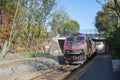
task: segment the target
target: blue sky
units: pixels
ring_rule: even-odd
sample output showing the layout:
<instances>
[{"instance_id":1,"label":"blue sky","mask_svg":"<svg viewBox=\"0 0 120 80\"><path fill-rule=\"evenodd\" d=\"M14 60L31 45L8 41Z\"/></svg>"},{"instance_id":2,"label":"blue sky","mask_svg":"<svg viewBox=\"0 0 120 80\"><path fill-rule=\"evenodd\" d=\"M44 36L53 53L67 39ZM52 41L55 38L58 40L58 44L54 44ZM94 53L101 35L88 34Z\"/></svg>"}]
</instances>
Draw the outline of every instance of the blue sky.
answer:
<instances>
[{"instance_id":1,"label":"blue sky","mask_svg":"<svg viewBox=\"0 0 120 80\"><path fill-rule=\"evenodd\" d=\"M80 24L80 28L81 30L88 29L95 29L95 24L94 26L95 22L95 17L97 12L101 10L101 5L96 2L96 0L59 0L59 6L63 8L68 14L71 18L71 19L75 20Z\"/></svg>"}]
</instances>

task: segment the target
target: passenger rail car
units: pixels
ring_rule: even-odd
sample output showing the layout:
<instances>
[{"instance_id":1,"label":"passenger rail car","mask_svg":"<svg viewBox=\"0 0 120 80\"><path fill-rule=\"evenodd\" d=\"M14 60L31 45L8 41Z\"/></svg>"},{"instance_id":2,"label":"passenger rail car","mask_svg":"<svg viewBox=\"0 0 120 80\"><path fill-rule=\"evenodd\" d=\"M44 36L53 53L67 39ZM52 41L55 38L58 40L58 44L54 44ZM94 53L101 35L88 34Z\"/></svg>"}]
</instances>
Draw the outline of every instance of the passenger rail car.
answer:
<instances>
[{"instance_id":1,"label":"passenger rail car","mask_svg":"<svg viewBox=\"0 0 120 80\"><path fill-rule=\"evenodd\" d=\"M87 37L87 35L83 34L72 34L74 35L70 35L66 36L64 44L64 58L65 62L71 64L69 63L73 64L76 63L74 64L78 63L77 64L81 63L82 64L86 61L88 57L92 56L95 52L95 46L94 42Z\"/></svg>"}]
</instances>

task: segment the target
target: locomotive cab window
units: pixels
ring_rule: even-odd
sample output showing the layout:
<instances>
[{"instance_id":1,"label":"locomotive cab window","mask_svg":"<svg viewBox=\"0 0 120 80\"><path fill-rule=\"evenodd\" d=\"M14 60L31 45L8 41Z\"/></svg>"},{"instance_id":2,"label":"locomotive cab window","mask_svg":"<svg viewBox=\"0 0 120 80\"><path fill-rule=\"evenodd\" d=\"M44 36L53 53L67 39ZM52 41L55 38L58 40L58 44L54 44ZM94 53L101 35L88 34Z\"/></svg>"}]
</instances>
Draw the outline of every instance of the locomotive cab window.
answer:
<instances>
[{"instance_id":1,"label":"locomotive cab window","mask_svg":"<svg viewBox=\"0 0 120 80\"><path fill-rule=\"evenodd\" d=\"M66 41L68 42L72 42L73 40L73 38L67 38Z\"/></svg>"},{"instance_id":2,"label":"locomotive cab window","mask_svg":"<svg viewBox=\"0 0 120 80\"><path fill-rule=\"evenodd\" d=\"M77 39L75 40L79 41L83 41L84 39L84 37L77 37Z\"/></svg>"}]
</instances>

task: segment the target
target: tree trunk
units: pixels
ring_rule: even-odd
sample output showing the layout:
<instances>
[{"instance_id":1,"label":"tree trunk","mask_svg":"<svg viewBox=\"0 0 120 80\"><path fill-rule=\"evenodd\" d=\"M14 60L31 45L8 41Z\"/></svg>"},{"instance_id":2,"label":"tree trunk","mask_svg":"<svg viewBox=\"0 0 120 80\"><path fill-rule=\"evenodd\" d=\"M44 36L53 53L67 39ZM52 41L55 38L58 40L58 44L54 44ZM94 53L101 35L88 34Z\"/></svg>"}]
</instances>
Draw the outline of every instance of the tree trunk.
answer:
<instances>
[{"instance_id":1,"label":"tree trunk","mask_svg":"<svg viewBox=\"0 0 120 80\"><path fill-rule=\"evenodd\" d=\"M6 54L7 54L8 48L8 40L5 40L2 51L2 59L4 59Z\"/></svg>"}]
</instances>

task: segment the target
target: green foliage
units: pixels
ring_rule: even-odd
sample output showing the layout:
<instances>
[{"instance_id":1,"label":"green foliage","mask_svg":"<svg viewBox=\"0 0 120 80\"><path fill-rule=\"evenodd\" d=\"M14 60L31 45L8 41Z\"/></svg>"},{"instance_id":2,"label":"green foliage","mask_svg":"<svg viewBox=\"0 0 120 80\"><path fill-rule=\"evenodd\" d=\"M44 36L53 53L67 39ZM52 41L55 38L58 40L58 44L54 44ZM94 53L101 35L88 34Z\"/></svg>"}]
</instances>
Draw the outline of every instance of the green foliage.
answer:
<instances>
[{"instance_id":1,"label":"green foliage","mask_svg":"<svg viewBox=\"0 0 120 80\"><path fill-rule=\"evenodd\" d=\"M6 31L8 28L9 26L9 34L12 33L11 38L7 40L10 40L8 44L10 48L7 49L17 49L17 47L23 47L28 49L29 51L31 46L35 48L34 51L37 50L41 49L41 46L46 39L46 31L48 23L52 13L53 13L53 9L56 4L56 0L11 0L1 0L0 3L1 4L0 7L2 14L0 14L0 17L3 16L2 21L5 21L4 24L0 23L0 34L1 36L1 31L5 30L4 33L6 33ZM0 44L2 48L4 43L4 42L3 38L0 38ZM36 56L34 53L34 55L31 53L28 52L24 54L27 56ZM14 26L11 26L12 25Z\"/></svg>"},{"instance_id":2,"label":"green foliage","mask_svg":"<svg viewBox=\"0 0 120 80\"><path fill-rule=\"evenodd\" d=\"M110 35L114 37L109 37L108 39L109 47L112 57L112 58L116 59L120 59L120 35L119 37L120 33L120 30L119 29L117 30L113 33Z\"/></svg>"},{"instance_id":3,"label":"green foliage","mask_svg":"<svg viewBox=\"0 0 120 80\"><path fill-rule=\"evenodd\" d=\"M118 26L118 20L119 16L118 18L120 11L119 13L120 10L117 9L115 4L113 2L109 1L104 5L103 4L102 9L104 10L100 11L97 12L96 21L95 25L99 32L107 36L107 37L111 36L109 35L116 30ZM118 4L120 4L119 2ZM118 13L116 12L118 11Z\"/></svg>"},{"instance_id":4,"label":"green foliage","mask_svg":"<svg viewBox=\"0 0 120 80\"><path fill-rule=\"evenodd\" d=\"M112 32L116 29L117 23L117 19L115 14L113 13L108 12L104 11L103 13L103 11L99 11L97 14L96 19L96 24L95 22L96 27L100 33L105 34L103 35L109 36L111 33ZM109 15L109 13L110 13L110 14Z\"/></svg>"},{"instance_id":5,"label":"green foliage","mask_svg":"<svg viewBox=\"0 0 120 80\"><path fill-rule=\"evenodd\" d=\"M63 33L63 27L64 23L70 20L69 16L68 15L64 10L59 10L61 11L55 11L57 12L53 13L52 17L52 21L50 22L51 30L55 35L59 34L62 35Z\"/></svg>"},{"instance_id":6,"label":"green foliage","mask_svg":"<svg viewBox=\"0 0 120 80\"><path fill-rule=\"evenodd\" d=\"M0 3L0 7L2 14L0 14L0 17L4 17L2 19L3 22L1 23L0 24L0 36L2 31L4 31L5 34L8 33L8 37L6 41L7 44L8 42L7 46L4 47L5 51L1 50L5 53L10 50L14 50L19 52L20 50L20 53L24 51L26 49L35 52L39 52L37 53L38 54L27 51L29 52L24 52L22 55L25 57L37 57L47 55L45 54L39 54L40 51L42 50L41 45L43 46L43 41L46 41L46 36L47 34L46 29L48 28L49 24L50 23L51 23L50 25L52 28L52 32L56 34L65 35L69 34L76 33L79 31L79 24L75 21L70 19L67 13L63 10L59 10L55 11L57 0L11 0L1 0ZM0 46L3 50L4 42L5 44L5 39L1 38L0 39ZM18 48L23 48L23 50L22 50ZM8 29L9 27L9 31L7 31ZM2 23L4 22L4 24Z\"/></svg>"},{"instance_id":7,"label":"green foliage","mask_svg":"<svg viewBox=\"0 0 120 80\"><path fill-rule=\"evenodd\" d=\"M74 34L79 32L80 26L77 21L70 19L68 14L63 10L62 10L60 11L59 11L53 14L52 18L52 22L50 23L51 27L51 31L55 33L53 34L55 34L58 35L56 34L63 35Z\"/></svg>"},{"instance_id":8,"label":"green foliage","mask_svg":"<svg viewBox=\"0 0 120 80\"><path fill-rule=\"evenodd\" d=\"M80 26L78 22L74 20L71 20L67 22L63 25L63 33L64 35L73 34L79 33Z\"/></svg>"},{"instance_id":9,"label":"green foliage","mask_svg":"<svg viewBox=\"0 0 120 80\"><path fill-rule=\"evenodd\" d=\"M100 45L101 43L100 42L96 42L96 45Z\"/></svg>"},{"instance_id":10,"label":"green foliage","mask_svg":"<svg viewBox=\"0 0 120 80\"><path fill-rule=\"evenodd\" d=\"M119 16L118 18L120 12L119 11L117 7L114 3L110 2L108 2L108 3L102 6L103 10L98 12L96 18L96 24L95 22L96 27L100 33L104 34L107 38L107 40L109 48L109 54L111 54L113 58L117 58L116 59L120 58L120 35L119 37L120 33L120 30L118 24L119 24L118 21ZM118 4L120 4L119 2Z\"/></svg>"}]
</instances>

